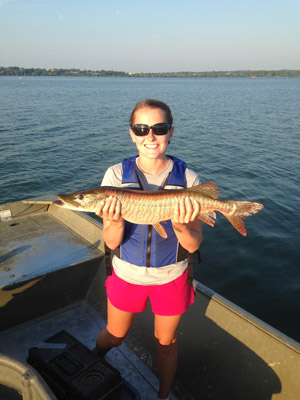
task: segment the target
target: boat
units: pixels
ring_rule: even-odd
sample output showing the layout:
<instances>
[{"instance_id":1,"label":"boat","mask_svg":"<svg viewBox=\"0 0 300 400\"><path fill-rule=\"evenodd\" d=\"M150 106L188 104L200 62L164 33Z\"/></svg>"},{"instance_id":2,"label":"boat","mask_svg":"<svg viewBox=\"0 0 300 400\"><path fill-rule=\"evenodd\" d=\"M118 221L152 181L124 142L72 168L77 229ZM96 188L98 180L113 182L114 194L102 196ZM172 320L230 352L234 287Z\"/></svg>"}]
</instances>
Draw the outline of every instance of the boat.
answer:
<instances>
[{"instance_id":1,"label":"boat","mask_svg":"<svg viewBox=\"0 0 300 400\"><path fill-rule=\"evenodd\" d=\"M27 362L30 349L38 347L58 332L66 331L92 353L98 333L106 324L105 257L101 220L86 213L71 211L57 206L52 202L57 198L51 195L0 205L0 399L53 400L57 398L52 387L41 371ZM247 312L194 279L195 302L184 315L178 332L179 352L178 368L172 390L171 399L232 400L300 400L300 344ZM156 364L156 350L153 334L153 316L149 305L145 312L137 315L130 333L122 345L106 354L105 361L119 372L125 384L120 399L155 399L158 387Z\"/></svg>"}]
</instances>

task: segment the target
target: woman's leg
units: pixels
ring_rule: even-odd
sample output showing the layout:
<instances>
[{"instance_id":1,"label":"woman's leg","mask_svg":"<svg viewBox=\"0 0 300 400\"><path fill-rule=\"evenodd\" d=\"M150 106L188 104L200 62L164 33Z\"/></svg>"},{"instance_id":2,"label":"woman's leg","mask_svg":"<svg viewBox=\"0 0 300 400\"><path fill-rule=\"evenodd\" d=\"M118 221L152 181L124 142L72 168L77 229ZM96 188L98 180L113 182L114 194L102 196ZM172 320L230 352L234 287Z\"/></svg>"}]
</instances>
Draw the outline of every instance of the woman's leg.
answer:
<instances>
[{"instance_id":1,"label":"woman's leg","mask_svg":"<svg viewBox=\"0 0 300 400\"><path fill-rule=\"evenodd\" d=\"M135 313L127 312L118 309L112 305L108 298L107 301L107 312L108 322L106 328L101 331L98 336L96 342L96 350L98 355L102 356L106 354L111 348L116 347L121 345L123 340L127 334L131 327L134 319Z\"/></svg>"},{"instance_id":2,"label":"woman's leg","mask_svg":"<svg viewBox=\"0 0 300 400\"><path fill-rule=\"evenodd\" d=\"M157 359L159 378L159 387L158 398L165 399L167 398L176 372L177 366L178 351L177 342L177 329L181 319L181 315L171 316L167 316L155 315L155 334L157 349Z\"/></svg>"}]
</instances>

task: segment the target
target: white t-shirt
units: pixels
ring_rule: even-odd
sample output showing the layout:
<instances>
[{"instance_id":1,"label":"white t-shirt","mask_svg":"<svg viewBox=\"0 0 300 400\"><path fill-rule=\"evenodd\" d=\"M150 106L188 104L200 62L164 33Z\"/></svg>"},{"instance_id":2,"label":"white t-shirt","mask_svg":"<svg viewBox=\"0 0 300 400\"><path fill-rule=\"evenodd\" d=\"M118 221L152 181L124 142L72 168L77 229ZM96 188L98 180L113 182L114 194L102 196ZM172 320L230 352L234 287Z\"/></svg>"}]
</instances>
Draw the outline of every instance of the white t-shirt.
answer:
<instances>
[{"instance_id":1,"label":"white t-shirt","mask_svg":"<svg viewBox=\"0 0 300 400\"><path fill-rule=\"evenodd\" d=\"M130 283L144 285L155 285L168 283L176 279L184 273L188 265L187 259L162 267L154 268L143 266L137 266L114 256L112 262L115 273L121 279ZM136 161L142 183L145 190L158 190L161 186L169 173L173 167L173 160L169 159L167 167L161 172L157 174L148 174L143 172L138 165L138 157ZM103 186L107 186L122 187L122 174L123 176L122 162L113 166L109 167L105 174L101 184ZM191 187L200 184L199 176L192 170L186 167L185 173L186 187Z\"/></svg>"}]
</instances>

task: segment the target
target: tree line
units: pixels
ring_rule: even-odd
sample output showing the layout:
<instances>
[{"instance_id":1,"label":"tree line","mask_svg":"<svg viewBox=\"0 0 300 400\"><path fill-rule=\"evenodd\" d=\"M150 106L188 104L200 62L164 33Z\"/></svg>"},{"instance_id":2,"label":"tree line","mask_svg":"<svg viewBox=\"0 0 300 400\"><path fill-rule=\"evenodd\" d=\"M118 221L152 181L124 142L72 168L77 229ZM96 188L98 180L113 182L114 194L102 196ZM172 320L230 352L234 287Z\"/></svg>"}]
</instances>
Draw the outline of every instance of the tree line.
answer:
<instances>
[{"instance_id":1,"label":"tree line","mask_svg":"<svg viewBox=\"0 0 300 400\"><path fill-rule=\"evenodd\" d=\"M149 77L153 78L162 77L172 78L176 77L181 78L228 78L232 77L249 78L269 77L284 78L300 77L300 70L291 70L287 69L277 70L251 70L229 71L192 72L186 71L181 72L141 73L134 73L121 71L105 70L83 70L72 68L73 69L51 68L25 68L12 66L10 67L0 67L0 76L59 76L102 77Z\"/></svg>"}]
</instances>

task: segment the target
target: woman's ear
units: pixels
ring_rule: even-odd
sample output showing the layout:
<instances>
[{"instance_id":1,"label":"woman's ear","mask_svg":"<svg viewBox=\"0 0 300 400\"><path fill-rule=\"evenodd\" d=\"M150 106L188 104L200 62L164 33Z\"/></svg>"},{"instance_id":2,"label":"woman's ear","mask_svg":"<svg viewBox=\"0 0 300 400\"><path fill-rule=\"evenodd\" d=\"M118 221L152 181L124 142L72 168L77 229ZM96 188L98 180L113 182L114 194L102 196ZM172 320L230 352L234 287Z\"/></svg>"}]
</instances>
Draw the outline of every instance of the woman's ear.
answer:
<instances>
[{"instance_id":1,"label":"woman's ear","mask_svg":"<svg viewBox=\"0 0 300 400\"><path fill-rule=\"evenodd\" d=\"M132 140L135 144L135 135L131 128L130 127L129 132Z\"/></svg>"},{"instance_id":2,"label":"woman's ear","mask_svg":"<svg viewBox=\"0 0 300 400\"><path fill-rule=\"evenodd\" d=\"M173 136L174 128L174 127L171 127L168 136L169 134L169 138L168 143L169 145Z\"/></svg>"}]
</instances>

